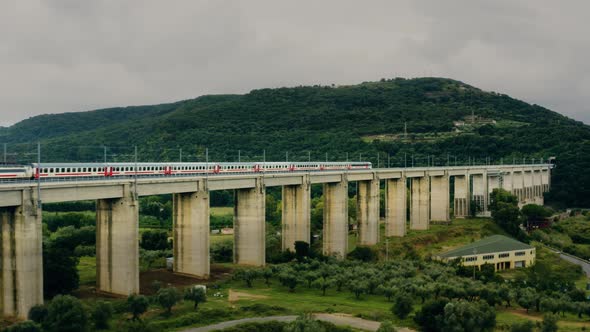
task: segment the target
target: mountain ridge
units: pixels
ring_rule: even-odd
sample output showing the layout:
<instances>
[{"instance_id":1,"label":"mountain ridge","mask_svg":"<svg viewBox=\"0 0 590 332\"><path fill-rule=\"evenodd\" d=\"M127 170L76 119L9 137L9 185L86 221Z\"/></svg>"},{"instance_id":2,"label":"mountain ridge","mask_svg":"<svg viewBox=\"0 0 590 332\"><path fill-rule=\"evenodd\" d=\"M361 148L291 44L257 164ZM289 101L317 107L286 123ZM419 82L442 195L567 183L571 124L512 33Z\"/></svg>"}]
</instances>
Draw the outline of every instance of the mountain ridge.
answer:
<instances>
[{"instance_id":1,"label":"mountain ridge","mask_svg":"<svg viewBox=\"0 0 590 332\"><path fill-rule=\"evenodd\" d=\"M143 160L176 160L180 147L185 151L187 160L202 158L207 147L211 160L234 161L240 152L244 160L261 160L264 150L268 160L285 160L287 152L291 159L307 160L309 154L318 159L343 160L360 156L375 163L379 153L382 163L389 155L398 165L412 154L418 165L432 159L441 163L458 156L459 161L492 159L497 161L527 158L544 159L557 155L560 164L555 173L554 190L548 198L556 204L566 206L590 206L590 176L584 176L583 168L590 166L590 126L537 105L532 105L499 93L485 91L456 80L443 78L426 78L408 79L396 78L372 82L339 86L306 86L270 89L257 89L241 95L231 94L209 95L172 103L149 106L138 106L33 117L0 131L0 142L15 143L41 140L47 158L58 160L102 160L102 148L83 153L77 146L96 146L123 147L115 154L128 156L133 145L137 145ZM496 121L492 124L458 126L455 122L467 119L473 113L479 118ZM404 133L407 124L408 139L385 139Z\"/></svg>"}]
</instances>

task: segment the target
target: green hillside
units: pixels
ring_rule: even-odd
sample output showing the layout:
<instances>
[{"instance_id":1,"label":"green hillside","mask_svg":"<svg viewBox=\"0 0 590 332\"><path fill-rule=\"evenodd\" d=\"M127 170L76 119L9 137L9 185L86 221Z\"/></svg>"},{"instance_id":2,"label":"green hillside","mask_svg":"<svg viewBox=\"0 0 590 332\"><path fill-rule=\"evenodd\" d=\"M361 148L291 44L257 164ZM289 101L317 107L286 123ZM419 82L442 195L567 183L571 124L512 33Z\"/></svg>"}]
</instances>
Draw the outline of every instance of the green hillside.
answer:
<instances>
[{"instance_id":1,"label":"green hillside","mask_svg":"<svg viewBox=\"0 0 590 332\"><path fill-rule=\"evenodd\" d=\"M267 160L284 160L287 150L291 159L307 160L310 150L314 159L319 159L344 160L347 153L350 158L368 160L377 163L377 153L382 167L390 154L392 165L403 165L405 153L409 164L412 154L416 165L426 165L427 156L433 156L435 164L445 164L449 155L452 162L465 163L472 157L483 163L486 158L510 162L514 159L558 157L559 166L553 175L552 203L568 206L590 207L590 175L583 172L590 167L590 127L539 106L531 105L502 94L484 91L455 80L437 78L397 79L334 87L320 86L254 90L244 95L212 95L166 105L117 108L88 112L37 116L0 131L0 142L17 143L41 141L44 159L54 161L63 160L102 161L102 145L109 146L110 159L130 160L131 146L138 145L140 160L178 160L178 148L182 148L186 160L203 160L205 147L209 148L211 160L236 161L239 149L243 160L262 160L262 151L266 150ZM13 144L12 149L23 152L31 148ZM478 117L477 121L464 120L473 113ZM466 121L463 125L455 126L454 121ZM406 123L408 135L403 134Z\"/></svg>"}]
</instances>

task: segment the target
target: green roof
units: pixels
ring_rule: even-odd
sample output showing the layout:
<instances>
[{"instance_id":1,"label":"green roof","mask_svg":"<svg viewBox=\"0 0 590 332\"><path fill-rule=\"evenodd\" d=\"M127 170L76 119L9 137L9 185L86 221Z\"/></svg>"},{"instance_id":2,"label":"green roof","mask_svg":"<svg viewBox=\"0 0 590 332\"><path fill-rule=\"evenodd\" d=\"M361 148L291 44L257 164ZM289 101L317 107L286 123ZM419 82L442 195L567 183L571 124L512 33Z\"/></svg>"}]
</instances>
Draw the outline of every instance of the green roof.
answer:
<instances>
[{"instance_id":1,"label":"green roof","mask_svg":"<svg viewBox=\"0 0 590 332\"><path fill-rule=\"evenodd\" d=\"M475 255L509 251L520 250L533 249L534 247L502 235L494 235L474 242L462 247L440 254L439 257L444 258L471 256Z\"/></svg>"}]
</instances>

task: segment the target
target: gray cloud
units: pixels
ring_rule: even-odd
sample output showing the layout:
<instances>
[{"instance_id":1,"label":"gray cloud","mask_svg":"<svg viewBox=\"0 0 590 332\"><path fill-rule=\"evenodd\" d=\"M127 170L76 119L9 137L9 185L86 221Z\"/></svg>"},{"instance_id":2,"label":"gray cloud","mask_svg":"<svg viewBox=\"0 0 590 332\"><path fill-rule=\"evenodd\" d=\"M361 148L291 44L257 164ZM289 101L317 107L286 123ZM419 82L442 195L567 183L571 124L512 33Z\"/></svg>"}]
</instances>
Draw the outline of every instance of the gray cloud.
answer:
<instances>
[{"instance_id":1,"label":"gray cloud","mask_svg":"<svg viewBox=\"0 0 590 332\"><path fill-rule=\"evenodd\" d=\"M576 119L590 123L590 108L585 101L590 90L590 43L586 40L590 25L586 18L590 3L584 0L561 2L545 0L356 1L344 0L304 1L191 1L105 1L50 0L46 1L7 1L0 4L0 125L8 125L37 114L79 111L115 106L159 103L189 98L211 93L243 93L255 88L315 84L347 84L398 76L410 77L437 76L458 79L486 90L492 90L547 107Z\"/></svg>"}]
</instances>

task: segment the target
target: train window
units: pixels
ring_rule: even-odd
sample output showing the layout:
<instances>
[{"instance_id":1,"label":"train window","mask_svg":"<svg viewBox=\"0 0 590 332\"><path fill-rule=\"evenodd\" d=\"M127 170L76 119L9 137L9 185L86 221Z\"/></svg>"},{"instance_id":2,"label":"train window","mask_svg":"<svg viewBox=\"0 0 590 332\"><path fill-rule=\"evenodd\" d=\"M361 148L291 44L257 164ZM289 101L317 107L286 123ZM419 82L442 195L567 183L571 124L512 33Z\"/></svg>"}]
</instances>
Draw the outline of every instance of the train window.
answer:
<instances>
[{"instance_id":1,"label":"train window","mask_svg":"<svg viewBox=\"0 0 590 332\"><path fill-rule=\"evenodd\" d=\"M52 168L50 168L50 172L53 173L54 169Z\"/></svg>"}]
</instances>

